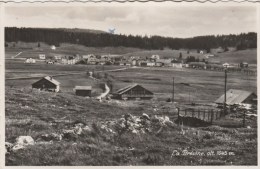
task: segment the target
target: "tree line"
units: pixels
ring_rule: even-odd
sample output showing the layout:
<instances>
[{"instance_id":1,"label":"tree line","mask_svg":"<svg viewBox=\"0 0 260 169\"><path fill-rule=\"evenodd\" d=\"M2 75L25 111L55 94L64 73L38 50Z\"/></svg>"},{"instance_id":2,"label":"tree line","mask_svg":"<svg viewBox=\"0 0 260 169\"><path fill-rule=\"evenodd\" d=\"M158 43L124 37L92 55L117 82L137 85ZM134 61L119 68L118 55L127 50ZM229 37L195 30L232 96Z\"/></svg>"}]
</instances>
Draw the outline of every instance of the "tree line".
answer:
<instances>
[{"instance_id":1,"label":"tree line","mask_svg":"<svg viewBox=\"0 0 260 169\"><path fill-rule=\"evenodd\" d=\"M239 50L257 47L257 35L255 32L243 33L235 35L236 34L224 35L219 35L199 36L191 38L176 38L157 36L139 36L127 35L103 33L83 32L70 30L66 29L44 28L28 28L6 27L5 30L5 42L15 42L19 41L30 42L44 42L50 45L58 46L62 43L67 43L78 44L83 45L89 47L117 47L121 46L128 47L133 47L145 49L159 49L161 50L165 48L175 49L177 50L182 48L189 49L198 49L205 50L209 52L211 48L216 48L220 47L224 48L231 47L235 47Z\"/></svg>"}]
</instances>

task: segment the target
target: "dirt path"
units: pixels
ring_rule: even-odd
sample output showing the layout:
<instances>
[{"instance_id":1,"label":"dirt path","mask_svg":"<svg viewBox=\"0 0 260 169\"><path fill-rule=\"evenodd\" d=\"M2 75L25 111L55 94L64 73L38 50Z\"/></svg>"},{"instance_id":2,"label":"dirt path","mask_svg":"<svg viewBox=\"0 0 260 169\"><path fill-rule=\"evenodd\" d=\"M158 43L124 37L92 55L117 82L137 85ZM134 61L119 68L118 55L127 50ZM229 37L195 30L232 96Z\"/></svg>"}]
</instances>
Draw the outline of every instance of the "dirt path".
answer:
<instances>
[{"instance_id":1,"label":"dirt path","mask_svg":"<svg viewBox=\"0 0 260 169\"><path fill-rule=\"evenodd\" d=\"M104 99L110 91L110 89L107 85L106 83L105 86L105 92L103 93L100 94L102 95L97 96L97 98L100 102L101 101L103 97Z\"/></svg>"},{"instance_id":2,"label":"dirt path","mask_svg":"<svg viewBox=\"0 0 260 169\"><path fill-rule=\"evenodd\" d=\"M43 76L35 76L31 77L23 77L9 78L4 79L6 80L13 80L28 79L33 79L40 78ZM77 73L68 73L60 74L52 75L52 77L64 76L73 75L85 74L87 72L79 72ZM128 68L119 68L121 69L107 70L105 72L113 72L118 71L125 70ZM97 72L102 72L104 71L94 71Z\"/></svg>"}]
</instances>

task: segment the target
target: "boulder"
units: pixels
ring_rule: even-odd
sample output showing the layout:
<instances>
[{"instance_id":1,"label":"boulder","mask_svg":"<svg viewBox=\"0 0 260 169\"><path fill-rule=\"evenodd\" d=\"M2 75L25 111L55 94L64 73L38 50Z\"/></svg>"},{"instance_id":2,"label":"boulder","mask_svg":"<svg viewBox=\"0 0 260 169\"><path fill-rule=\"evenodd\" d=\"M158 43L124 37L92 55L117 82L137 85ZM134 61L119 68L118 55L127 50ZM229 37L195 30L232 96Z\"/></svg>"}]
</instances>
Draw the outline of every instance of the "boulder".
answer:
<instances>
[{"instance_id":1,"label":"boulder","mask_svg":"<svg viewBox=\"0 0 260 169\"><path fill-rule=\"evenodd\" d=\"M18 136L20 137L16 138L16 143L14 144L22 146L33 145L35 144L34 139L30 136Z\"/></svg>"},{"instance_id":2,"label":"boulder","mask_svg":"<svg viewBox=\"0 0 260 169\"><path fill-rule=\"evenodd\" d=\"M12 143L6 142L5 143L5 154L9 153L12 149L12 148L14 145Z\"/></svg>"}]
</instances>

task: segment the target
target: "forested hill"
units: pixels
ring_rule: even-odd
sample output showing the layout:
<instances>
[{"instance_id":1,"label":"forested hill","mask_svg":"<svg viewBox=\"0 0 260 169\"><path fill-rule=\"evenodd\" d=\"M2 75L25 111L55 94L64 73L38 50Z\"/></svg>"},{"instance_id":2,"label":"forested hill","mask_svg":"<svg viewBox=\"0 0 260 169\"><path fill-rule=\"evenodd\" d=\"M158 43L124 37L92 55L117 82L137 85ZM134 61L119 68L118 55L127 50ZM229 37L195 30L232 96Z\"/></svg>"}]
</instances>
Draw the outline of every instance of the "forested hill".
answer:
<instances>
[{"instance_id":1,"label":"forested hill","mask_svg":"<svg viewBox=\"0 0 260 169\"><path fill-rule=\"evenodd\" d=\"M48 44L53 45L59 46L60 43L68 43L79 44L91 47L108 47L106 46L115 47L121 46L128 47L133 47L145 49L162 49L166 47L173 49L187 48L188 49L203 49L209 51L210 48L214 48L221 47L225 48L228 47L237 47L238 50L240 50L257 47L257 34L253 32L247 33L243 33L236 35L232 34L228 35L208 36L201 36L190 38L175 38L156 36L146 37L148 36L139 36L111 34L101 31L78 29L62 29L40 28L27 28L5 27L5 42L15 42L19 41L30 42L44 42Z\"/></svg>"}]
</instances>

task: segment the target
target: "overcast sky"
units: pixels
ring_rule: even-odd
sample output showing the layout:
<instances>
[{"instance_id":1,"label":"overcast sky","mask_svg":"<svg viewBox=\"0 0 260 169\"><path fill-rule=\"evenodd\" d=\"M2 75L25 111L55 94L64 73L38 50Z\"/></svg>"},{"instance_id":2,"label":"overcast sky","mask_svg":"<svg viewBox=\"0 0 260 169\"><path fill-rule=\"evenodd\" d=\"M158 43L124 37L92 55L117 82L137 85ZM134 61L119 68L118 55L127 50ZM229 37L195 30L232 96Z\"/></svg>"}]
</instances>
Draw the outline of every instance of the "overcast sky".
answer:
<instances>
[{"instance_id":1,"label":"overcast sky","mask_svg":"<svg viewBox=\"0 0 260 169\"><path fill-rule=\"evenodd\" d=\"M150 35L157 35L183 38L204 35L231 34L237 34L243 32L257 31L257 21L256 17L257 13L256 7L234 7L226 6L228 7L199 6L194 7L176 6L127 6L129 7L121 6L114 7L112 6L73 7L50 7L47 6L43 7L5 7L5 26L30 27L64 28L79 28L94 29L106 31L110 28L116 28L115 34Z\"/></svg>"}]
</instances>

